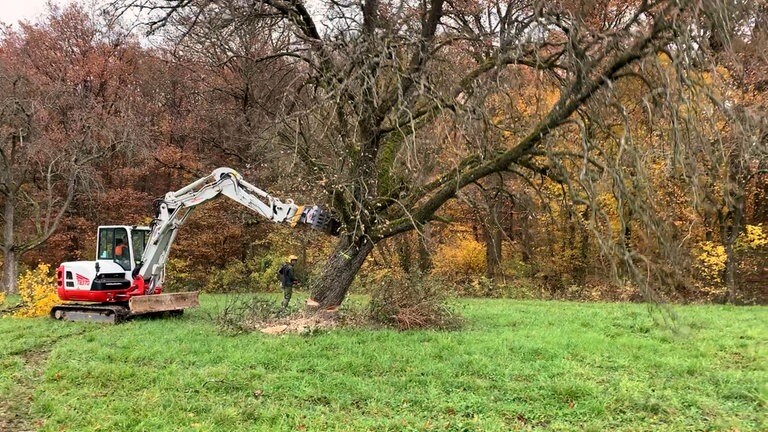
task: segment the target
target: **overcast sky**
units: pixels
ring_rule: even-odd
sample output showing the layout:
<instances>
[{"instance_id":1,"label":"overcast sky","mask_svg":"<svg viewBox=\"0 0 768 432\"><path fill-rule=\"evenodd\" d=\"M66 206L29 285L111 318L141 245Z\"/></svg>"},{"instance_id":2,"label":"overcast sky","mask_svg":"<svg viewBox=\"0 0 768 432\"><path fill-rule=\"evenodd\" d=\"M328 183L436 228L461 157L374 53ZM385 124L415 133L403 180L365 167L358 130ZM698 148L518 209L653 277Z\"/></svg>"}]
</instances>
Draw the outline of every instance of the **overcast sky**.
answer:
<instances>
[{"instance_id":1,"label":"overcast sky","mask_svg":"<svg viewBox=\"0 0 768 432\"><path fill-rule=\"evenodd\" d=\"M28 20L33 21L46 10L46 5L48 0L0 0L0 21L9 24L15 24L20 20ZM65 4L72 0L50 0L55 4Z\"/></svg>"}]
</instances>

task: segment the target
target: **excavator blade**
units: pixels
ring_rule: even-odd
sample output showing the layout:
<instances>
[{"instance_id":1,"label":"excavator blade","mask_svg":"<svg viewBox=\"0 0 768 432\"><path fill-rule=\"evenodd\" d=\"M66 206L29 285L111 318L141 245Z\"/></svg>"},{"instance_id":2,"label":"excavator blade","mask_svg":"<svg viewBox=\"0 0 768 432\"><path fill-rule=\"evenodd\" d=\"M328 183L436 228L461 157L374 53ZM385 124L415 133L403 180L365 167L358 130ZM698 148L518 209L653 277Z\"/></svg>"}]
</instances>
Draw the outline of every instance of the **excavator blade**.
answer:
<instances>
[{"instance_id":1,"label":"excavator blade","mask_svg":"<svg viewBox=\"0 0 768 432\"><path fill-rule=\"evenodd\" d=\"M199 306L199 291L189 292L162 294L131 297L129 301L130 314L134 315L157 312L178 311Z\"/></svg>"}]
</instances>

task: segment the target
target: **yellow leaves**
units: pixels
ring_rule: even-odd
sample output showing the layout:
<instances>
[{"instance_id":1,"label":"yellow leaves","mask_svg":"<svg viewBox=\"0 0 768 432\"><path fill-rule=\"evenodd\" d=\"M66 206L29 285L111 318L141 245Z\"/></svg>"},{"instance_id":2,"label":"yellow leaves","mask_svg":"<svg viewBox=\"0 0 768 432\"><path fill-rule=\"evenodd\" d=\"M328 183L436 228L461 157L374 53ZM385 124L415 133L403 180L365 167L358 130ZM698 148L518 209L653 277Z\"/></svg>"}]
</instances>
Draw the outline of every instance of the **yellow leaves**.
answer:
<instances>
[{"instance_id":1,"label":"yellow leaves","mask_svg":"<svg viewBox=\"0 0 768 432\"><path fill-rule=\"evenodd\" d=\"M697 257L699 262L698 266L704 275L709 279L715 282L722 282L721 274L725 269L727 259L727 255L724 246L710 241L705 241L699 244L701 252Z\"/></svg>"},{"instance_id":2,"label":"yellow leaves","mask_svg":"<svg viewBox=\"0 0 768 432\"><path fill-rule=\"evenodd\" d=\"M722 276L726 266L727 256L724 246L710 241L705 241L699 244L700 254L696 257L698 262L696 266L704 277L709 283L702 284L699 288L711 297L715 297L721 295L725 292L725 287L722 281Z\"/></svg>"},{"instance_id":3,"label":"yellow leaves","mask_svg":"<svg viewBox=\"0 0 768 432\"><path fill-rule=\"evenodd\" d=\"M6 300L6 294L2 292L0 292L0 305L4 304Z\"/></svg>"},{"instance_id":4,"label":"yellow leaves","mask_svg":"<svg viewBox=\"0 0 768 432\"><path fill-rule=\"evenodd\" d=\"M740 247L745 247L751 249L756 249L768 245L768 236L763 230L761 225L746 225L745 230L740 236L738 242Z\"/></svg>"},{"instance_id":5,"label":"yellow leaves","mask_svg":"<svg viewBox=\"0 0 768 432\"><path fill-rule=\"evenodd\" d=\"M657 57L657 61L660 66L665 69L669 68L672 64L672 60L667 53L658 53L656 57Z\"/></svg>"},{"instance_id":6,"label":"yellow leaves","mask_svg":"<svg viewBox=\"0 0 768 432\"><path fill-rule=\"evenodd\" d=\"M624 127L626 126L622 123L618 123L609 126L609 130L612 135L616 138L619 138L624 137L630 132Z\"/></svg>"},{"instance_id":7,"label":"yellow leaves","mask_svg":"<svg viewBox=\"0 0 768 432\"><path fill-rule=\"evenodd\" d=\"M726 288L723 283L723 276L726 268L728 257L724 245L709 241L705 241L698 244L699 250L698 255L696 255L696 266L708 284L700 287L702 291L713 296L722 295ZM735 250L755 249L768 246L768 236L760 225L746 225L745 230L739 237L734 246Z\"/></svg>"},{"instance_id":8,"label":"yellow leaves","mask_svg":"<svg viewBox=\"0 0 768 432\"><path fill-rule=\"evenodd\" d=\"M731 74L730 70L726 67L722 65L717 65L715 68L715 72L720 76L726 81L731 79Z\"/></svg>"},{"instance_id":9,"label":"yellow leaves","mask_svg":"<svg viewBox=\"0 0 768 432\"><path fill-rule=\"evenodd\" d=\"M41 263L35 269L26 271L19 277L18 282L19 293L21 297L23 307L13 314L16 317L25 318L43 316L49 313L52 307L61 303L56 292L55 276L51 273L49 265Z\"/></svg>"},{"instance_id":10,"label":"yellow leaves","mask_svg":"<svg viewBox=\"0 0 768 432\"><path fill-rule=\"evenodd\" d=\"M437 275L444 276L454 280L473 275L481 274L486 270L485 251L484 245L479 242L470 236L466 235L462 235L454 241L447 244L443 245L437 250L433 260L434 264L433 273Z\"/></svg>"}]
</instances>

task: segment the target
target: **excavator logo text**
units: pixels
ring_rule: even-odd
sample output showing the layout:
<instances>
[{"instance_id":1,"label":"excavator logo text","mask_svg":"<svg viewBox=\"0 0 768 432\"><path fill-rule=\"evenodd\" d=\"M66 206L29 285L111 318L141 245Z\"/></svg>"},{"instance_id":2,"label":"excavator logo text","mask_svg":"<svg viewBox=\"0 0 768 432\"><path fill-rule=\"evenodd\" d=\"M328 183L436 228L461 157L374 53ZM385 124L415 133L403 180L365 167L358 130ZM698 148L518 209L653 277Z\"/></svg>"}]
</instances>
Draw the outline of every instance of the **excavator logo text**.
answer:
<instances>
[{"instance_id":1,"label":"excavator logo text","mask_svg":"<svg viewBox=\"0 0 768 432\"><path fill-rule=\"evenodd\" d=\"M80 286L90 286L90 282L89 278L86 277L76 273L76 277L77 285Z\"/></svg>"}]
</instances>

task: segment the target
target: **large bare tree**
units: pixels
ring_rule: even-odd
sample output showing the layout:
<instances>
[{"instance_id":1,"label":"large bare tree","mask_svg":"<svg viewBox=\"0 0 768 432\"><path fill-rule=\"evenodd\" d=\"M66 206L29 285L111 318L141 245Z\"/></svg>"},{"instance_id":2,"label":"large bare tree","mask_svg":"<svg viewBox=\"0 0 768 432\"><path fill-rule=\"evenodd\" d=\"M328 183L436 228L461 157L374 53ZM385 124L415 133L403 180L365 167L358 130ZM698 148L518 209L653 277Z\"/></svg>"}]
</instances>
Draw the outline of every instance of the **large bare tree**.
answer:
<instances>
[{"instance_id":1,"label":"large bare tree","mask_svg":"<svg viewBox=\"0 0 768 432\"><path fill-rule=\"evenodd\" d=\"M676 71L703 67L692 62L694 51L706 48L716 30L733 27L725 19L735 2L726 0L522 0L460 1L450 0L394 1L366 0L305 2L301 0L122 0L115 3L123 9L133 7L147 12L151 31L166 30L181 40L199 35L202 29L216 28L216 36L231 34L234 41L238 30L255 24L269 29L265 36L267 52L247 58L255 64L281 58L296 67L295 79L283 86L283 116L274 141L289 148L305 163L304 179L320 187L343 225L342 234L313 291L312 298L325 308L341 304L357 272L376 243L409 230L419 230L431 220L439 219L438 210L462 189L497 173L548 177L568 184L571 198L593 208L591 176L608 175L615 187L620 214L642 221L663 245L671 235L656 216L652 205L643 206L647 191L640 182L630 188L635 169L625 170L625 165L641 162L635 153L602 148L606 140L592 140L595 113L606 107L621 118L622 104L613 94L624 80L642 83L641 100L654 101L652 96L677 87L658 77L659 57L666 56ZM547 89L552 99L506 130L502 146L486 146L487 127L499 127L490 107L493 96L503 94L518 103L529 102L513 83L524 81ZM632 275L643 275L642 259L627 248L605 244L605 250L613 250ZM558 147L556 143L570 137L583 140L576 152ZM601 223L599 211L586 211L599 229ZM625 134L610 143L619 147L630 142ZM670 79L686 81L683 73ZM637 203L630 213L627 202Z\"/></svg>"}]
</instances>

